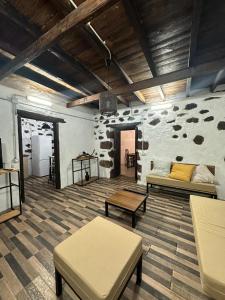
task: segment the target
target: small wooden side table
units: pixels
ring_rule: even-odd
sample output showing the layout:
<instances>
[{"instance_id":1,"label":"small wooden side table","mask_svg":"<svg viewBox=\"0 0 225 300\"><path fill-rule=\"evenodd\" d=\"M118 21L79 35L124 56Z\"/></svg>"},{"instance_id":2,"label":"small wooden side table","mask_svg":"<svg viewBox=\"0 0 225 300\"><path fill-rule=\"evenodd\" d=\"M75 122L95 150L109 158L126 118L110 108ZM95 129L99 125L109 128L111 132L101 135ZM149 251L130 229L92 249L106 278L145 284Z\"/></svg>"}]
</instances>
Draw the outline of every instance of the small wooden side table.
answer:
<instances>
[{"instance_id":1,"label":"small wooden side table","mask_svg":"<svg viewBox=\"0 0 225 300\"><path fill-rule=\"evenodd\" d=\"M112 195L110 198L105 201L105 214L108 218L109 215L108 210L108 205L109 205L122 209L131 213L132 215L132 227L135 228L136 224L136 213L139 208L143 205L143 212L146 212L146 203L148 196L148 194L143 194L145 195L136 192L125 190L120 190Z\"/></svg>"},{"instance_id":2,"label":"small wooden side table","mask_svg":"<svg viewBox=\"0 0 225 300\"><path fill-rule=\"evenodd\" d=\"M0 223L2 223L10 219L18 216L22 214L22 204L21 195L20 190L21 192L20 185L20 174L19 170L13 169L0 169L0 176L7 176L9 184L4 186L0 187L0 190L3 189L9 188L10 194L10 206L11 210L4 213L0 214ZM13 203L12 187L14 187L15 186L19 188L19 207L15 209ZM12 173L17 173L18 179L18 184L13 183L12 180Z\"/></svg>"}]
</instances>

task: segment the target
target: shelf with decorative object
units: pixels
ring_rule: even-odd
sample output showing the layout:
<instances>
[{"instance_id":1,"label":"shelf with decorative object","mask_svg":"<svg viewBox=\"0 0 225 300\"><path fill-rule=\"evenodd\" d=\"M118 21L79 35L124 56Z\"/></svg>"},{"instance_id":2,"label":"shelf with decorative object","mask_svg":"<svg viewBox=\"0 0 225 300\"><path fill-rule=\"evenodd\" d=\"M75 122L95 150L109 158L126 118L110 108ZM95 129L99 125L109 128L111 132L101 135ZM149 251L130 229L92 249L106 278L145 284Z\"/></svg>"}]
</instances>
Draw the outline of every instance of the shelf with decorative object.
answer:
<instances>
[{"instance_id":1,"label":"shelf with decorative object","mask_svg":"<svg viewBox=\"0 0 225 300\"><path fill-rule=\"evenodd\" d=\"M8 210L5 212L0 214L0 223L2 223L8 220L18 216L22 214L22 204L20 192L20 174L19 170L13 169L0 169L0 176L4 176L8 177L8 184L4 185L5 186L0 186L0 190L8 188L10 193L10 210ZM19 206L15 208L13 204L13 195L12 188L14 187L18 187L19 191ZM12 182L12 175L13 173L17 173L18 182L17 184Z\"/></svg>"},{"instance_id":2,"label":"shelf with decorative object","mask_svg":"<svg viewBox=\"0 0 225 300\"><path fill-rule=\"evenodd\" d=\"M73 159L72 160L72 174L73 184L78 184L76 185L82 186L86 185L99 179L99 158L91 155L82 155L77 158ZM91 163L91 162L95 162L96 163L97 171L97 176L92 176ZM75 183L74 174L78 172L80 172L80 174L81 180ZM74 169L75 167L75 163L79 163L80 164L80 168L76 169ZM85 171L85 176L84 174Z\"/></svg>"}]
</instances>

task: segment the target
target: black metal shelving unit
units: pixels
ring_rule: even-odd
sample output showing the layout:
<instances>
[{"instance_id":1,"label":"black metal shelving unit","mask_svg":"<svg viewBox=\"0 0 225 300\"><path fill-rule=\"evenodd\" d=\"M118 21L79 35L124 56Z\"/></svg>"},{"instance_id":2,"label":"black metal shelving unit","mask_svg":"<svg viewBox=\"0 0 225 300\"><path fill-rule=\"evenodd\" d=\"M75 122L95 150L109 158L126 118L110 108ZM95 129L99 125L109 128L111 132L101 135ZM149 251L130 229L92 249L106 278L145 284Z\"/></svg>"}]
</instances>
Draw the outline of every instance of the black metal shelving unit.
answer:
<instances>
[{"instance_id":1,"label":"black metal shelving unit","mask_svg":"<svg viewBox=\"0 0 225 300\"><path fill-rule=\"evenodd\" d=\"M72 172L73 184L78 184L76 185L82 186L86 185L99 179L99 161L98 157L92 156L84 156L77 159L72 159ZM96 162L97 170L97 176L91 176L91 161L95 161ZM81 176L81 180L75 183L74 177L74 173L77 173L75 172L80 172ZM89 177L90 177L88 181L84 179L84 174L82 173L86 171L89 171ZM74 166L75 162L79 162L80 164L80 168L75 170L74 171ZM88 166L85 166L85 162L88 162Z\"/></svg>"},{"instance_id":2,"label":"black metal shelving unit","mask_svg":"<svg viewBox=\"0 0 225 300\"><path fill-rule=\"evenodd\" d=\"M0 217L0 223L2 223L10 219L18 216L22 214L22 202L21 197L20 178L20 174L19 170L4 169L0 169L0 176L6 175L5 176L9 175L8 176L8 184L0 187L0 190L3 189L9 188L10 196L10 206L11 210L1 214ZM14 208L13 202L12 187L14 187L15 186L19 188L19 208ZM18 180L18 184L12 182L12 178L11 174L13 173L17 173Z\"/></svg>"}]
</instances>

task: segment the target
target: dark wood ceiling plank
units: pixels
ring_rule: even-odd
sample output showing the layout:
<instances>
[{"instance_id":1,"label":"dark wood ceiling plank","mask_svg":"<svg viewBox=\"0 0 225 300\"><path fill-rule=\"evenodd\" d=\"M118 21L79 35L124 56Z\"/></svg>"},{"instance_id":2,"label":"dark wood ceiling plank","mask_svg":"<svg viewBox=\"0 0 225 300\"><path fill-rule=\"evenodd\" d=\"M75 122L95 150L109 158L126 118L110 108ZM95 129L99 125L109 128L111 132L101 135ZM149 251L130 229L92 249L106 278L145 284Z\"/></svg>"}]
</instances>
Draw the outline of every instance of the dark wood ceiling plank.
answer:
<instances>
[{"instance_id":1,"label":"dark wood ceiling plank","mask_svg":"<svg viewBox=\"0 0 225 300\"><path fill-rule=\"evenodd\" d=\"M157 77L157 73L155 63L151 54L149 45L147 39L147 34L143 26L140 22L140 19L137 12L138 11L138 7L137 6L133 0L123 0L123 4L131 24L135 32L140 44L145 57L153 77ZM165 100L165 96L163 90L161 86L159 86L159 92L162 99Z\"/></svg>"},{"instance_id":2,"label":"dark wood ceiling plank","mask_svg":"<svg viewBox=\"0 0 225 300\"><path fill-rule=\"evenodd\" d=\"M203 64L193 67L184 68L184 69L165 74L149 79L137 82L123 87L111 89L111 93L115 95L120 95L129 93L149 88L178 81L191 77L198 76L204 76L210 74L217 71L221 69L221 65L225 65L225 59L219 60ZM97 94L76 100L73 101L67 104L68 108L89 103L98 100L101 93Z\"/></svg>"},{"instance_id":3,"label":"dark wood ceiling plank","mask_svg":"<svg viewBox=\"0 0 225 300\"><path fill-rule=\"evenodd\" d=\"M193 66L193 61L196 53L198 40L199 31L200 25L200 21L202 12L203 0L193 0L193 10L192 19L191 36L189 54L189 59L188 66L191 67ZM188 98L190 95L191 90L191 86L192 78L187 78L186 94Z\"/></svg>"},{"instance_id":4,"label":"dark wood ceiling plank","mask_svg":"<svg viewBox=\"0 0 225 300\"><path fill-rule=\"evenodd\" d=\"M18 25L18 27L24 30L29 36L29 40L33 41L40 37L42 33L38 26L31 23L22 15L7 1L0 1L0 14L5 16L14 23ZM56 44L56 45L48 49L47 51L56 57L61 61L65 63L70 65L72 69L73 69L80 74L84 74L87 78L87 82L95 82L96 79L94 74L87 68L77 59L73 58L64 51ZM19 49L15 49L12 43L6 43L0 39L0 48L11 53L12 54L17 55ZM90 95L94 92L83 85L87 85L79 81L73 79L73 84L83 92ZM45 70L47 71L48 68L46 64ZM39 65L35 63L38 68ZM101 83L100 82L99 88L101 85Z\"/></svg>"},{"instance_id":5,"label":"dark wood ceiling plank","mask_svg":"<svg viewBox=\"0 0 225 300\"><path fill-rule=\"evenodd\" d=\"M15 59L10 62L0 70L0 80L14 72L20 68L25 64L29 62L46 50L64 33L73 27L83 22L87 22L91 20L95 16L102 12L103 10L116 2L116 0L88 0L83 3L77 9L73 11L58 23L40 37L28 47L19 54Z\"/></svg>"}]
</instances>

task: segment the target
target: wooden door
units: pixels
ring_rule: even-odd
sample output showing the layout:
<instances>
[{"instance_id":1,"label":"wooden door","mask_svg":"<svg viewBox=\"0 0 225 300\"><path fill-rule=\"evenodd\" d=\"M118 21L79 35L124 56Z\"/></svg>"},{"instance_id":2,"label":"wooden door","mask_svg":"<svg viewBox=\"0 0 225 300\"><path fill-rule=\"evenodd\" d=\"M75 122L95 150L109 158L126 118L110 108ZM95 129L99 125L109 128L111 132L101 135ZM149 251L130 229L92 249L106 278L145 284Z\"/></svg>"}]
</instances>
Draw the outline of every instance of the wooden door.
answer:
<instances>
[{"instance_id":1,"label":"wooden door","mask_svg":"<svg viewBox=\"0 0 225 300\"><path fill-rule=\"evenodd\" d=\"M115 127L114 136L114 149L115 153L114 158L114 170L111 177L116 177L120 175L121 170L120 163L121 163L120 158L120 147L121 143L120 130L116 128Z\"/></svg>"}]
</instances>

